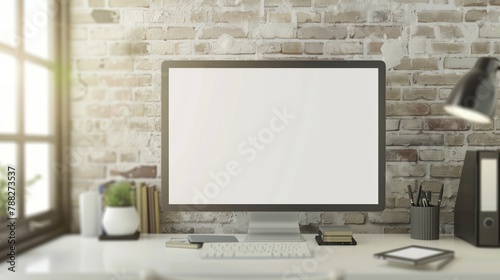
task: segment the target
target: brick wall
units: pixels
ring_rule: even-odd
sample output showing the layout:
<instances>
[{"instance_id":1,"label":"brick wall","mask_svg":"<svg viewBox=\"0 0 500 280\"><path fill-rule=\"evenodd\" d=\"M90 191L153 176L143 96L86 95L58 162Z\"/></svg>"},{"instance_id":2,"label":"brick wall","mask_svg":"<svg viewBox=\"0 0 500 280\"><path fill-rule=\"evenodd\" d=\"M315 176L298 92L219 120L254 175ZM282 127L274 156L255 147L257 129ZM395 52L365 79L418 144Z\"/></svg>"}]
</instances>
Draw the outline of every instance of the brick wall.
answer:
<instances>
[{"instance_id":1,"label":"brick wall","mask_svg":"<svg viewBox=\"0 0 500 280\"><path fill-rule=\"evenodd\" d=\"M78 194L87 189L94 189L105 180L123 178L117 173L141 166L147 171L159 170L160 156L160 63L167 59L239 59L244 60L285 59L383 59L387 64L387 207L384 212L318 213L300 213L303 232L315 232L319 223L349 224L356 232L385 233L407 233L409 228L409 202L405 191L408 184L415 188L420 185L436 194L445 185L444 202L441 218L442 231L449 233L453 231L453 210L464 156L467 149L496 148L500 143L500 122L490 125L477 125L450 117L443 112L443 105L454 84L473 64L478 57L500 54L500 0L399 0L395 1L289 0L77 0L72 2L72 139L71 159L74 168L72 182L74 209L73 230L78 230ZM246 213L162 213L162 232L225 233L246 232L248 217ZM136 179L160 186L160 173L154 178L139 174Z\"/></svg>"}]
</instances>

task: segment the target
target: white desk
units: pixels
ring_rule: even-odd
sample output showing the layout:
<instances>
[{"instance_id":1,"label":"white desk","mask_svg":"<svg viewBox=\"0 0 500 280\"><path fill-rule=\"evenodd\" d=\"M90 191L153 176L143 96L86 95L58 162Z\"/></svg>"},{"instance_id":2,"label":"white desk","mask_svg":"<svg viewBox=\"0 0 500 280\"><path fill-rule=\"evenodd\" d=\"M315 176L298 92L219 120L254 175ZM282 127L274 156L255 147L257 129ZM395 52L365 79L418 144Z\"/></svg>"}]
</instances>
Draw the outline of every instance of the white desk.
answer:
<instances>
[{"instance_id":1,"label":"white desk","mask_svg":"<svg viewBox=\"0 0 500 280\"><path fill-rule=\"evenodd\" d=\"M218 279L223 278L220 274L232 275L226 279L239 279L244 275L259 273L278 275L277 279L308 279L308 276L333 270L343 272L347 279L423 279L427 280L438 279L456 280L469 279L477 280L490 279L500 280L500 248L477 248L451 235L441 236L440 240L430 241L413 240L407 235L355 234L355 238L358 242L358 246L318 246L314 240L314 235L305 234L309 247L315 255L315 259L283 260L203 260L198 257L199 250L174 248L165 248L165 242L171 237L180 237L184 235L143 235L139 241L99 241L95 238L83 238L78 235L66 235L23 254L17 256L16 274L29 273L53 273L57 275L71 275L75 273L92 275L108 275L100 278L96 276L88 279L106 279L111 280L134 279L129 275L134 275L146 268L152 268L160 275L215 275ZM421 270L414 268L406 268L389 265L386 261L374 259L372 254L409 245L420 245L447 249L455 251L455 259L440 270ZM12 275L7 270L7 264L3 262L0 266L0 278L5 280L4 275ZM241 241L245 235L236 235ZM66 276L61 279L73 279ZM57 279L52 276L46 279Z\"/></svg>"}]
</instances>

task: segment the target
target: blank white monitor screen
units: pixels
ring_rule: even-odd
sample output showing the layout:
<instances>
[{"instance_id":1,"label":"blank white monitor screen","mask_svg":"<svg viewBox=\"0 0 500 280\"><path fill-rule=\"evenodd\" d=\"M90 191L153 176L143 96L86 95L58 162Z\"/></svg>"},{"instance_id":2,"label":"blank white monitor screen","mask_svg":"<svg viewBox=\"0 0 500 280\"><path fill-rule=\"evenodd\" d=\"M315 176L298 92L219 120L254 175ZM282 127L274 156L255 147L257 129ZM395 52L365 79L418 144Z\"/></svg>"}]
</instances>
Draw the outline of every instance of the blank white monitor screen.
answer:
<instances>
[{"instance_id":1,"label":"blank white monitor screen","mask_svg":"<svg viewBox=\"0 0 500 280\"><path fill-rule=\"evenodd\" d=\"M168 205L380 205L379 172L379 131L380 127L379 88L379 68L211 68L195 67L180 68L170 67L168 71Z\"/></svg>"}]
</instances>

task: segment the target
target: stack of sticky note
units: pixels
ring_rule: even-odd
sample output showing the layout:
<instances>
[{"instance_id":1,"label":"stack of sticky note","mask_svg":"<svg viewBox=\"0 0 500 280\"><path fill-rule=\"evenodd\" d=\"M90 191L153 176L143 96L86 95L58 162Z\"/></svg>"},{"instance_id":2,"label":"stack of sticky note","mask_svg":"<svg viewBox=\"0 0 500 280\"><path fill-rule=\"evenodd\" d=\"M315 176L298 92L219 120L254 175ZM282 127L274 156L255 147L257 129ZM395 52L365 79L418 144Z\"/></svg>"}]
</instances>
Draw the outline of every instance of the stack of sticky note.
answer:
<instances>
[{"instance_id":1,"label":"stack of sticky note","mask_svg":"<svg viewBox=\"0 0 500 280\"><path fill-rule=\"evenodd\" d=\"M332 242L339 243L348 242L352 242L353 238L352 231L349 227L345 226L331 226L321 225L318 232L319 236L323 242L328 243Z\"/></svg>"}]
</instances>

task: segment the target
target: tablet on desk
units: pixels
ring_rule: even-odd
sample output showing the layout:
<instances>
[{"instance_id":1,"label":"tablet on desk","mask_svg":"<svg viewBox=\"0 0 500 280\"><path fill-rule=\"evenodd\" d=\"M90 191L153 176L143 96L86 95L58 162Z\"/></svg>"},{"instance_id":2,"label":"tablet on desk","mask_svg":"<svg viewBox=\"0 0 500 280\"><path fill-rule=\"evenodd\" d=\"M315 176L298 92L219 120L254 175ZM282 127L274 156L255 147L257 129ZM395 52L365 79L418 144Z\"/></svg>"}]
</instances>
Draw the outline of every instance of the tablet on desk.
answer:
<instances>
[{"instance_id":1,"label":"tablet on desk","mask_svg":"<svg viewBox=\"0 0 500 280\"><path fill-rule=\"evenodd\" d=\"M422 246L412 245L405 247L399 248L392 250L374 254L374 257L380 259L397 262L415 265L420 265L427 264L432 262L439 261L447 259L452 259L454 256L454 252L449 250L445 250L437 248L424 247Z\"/></svg>"}]
</instances>

